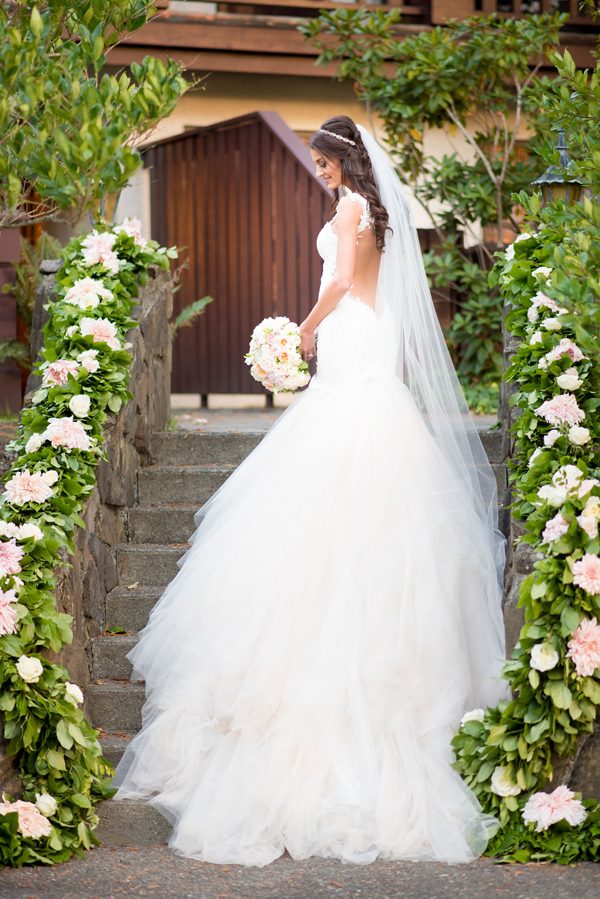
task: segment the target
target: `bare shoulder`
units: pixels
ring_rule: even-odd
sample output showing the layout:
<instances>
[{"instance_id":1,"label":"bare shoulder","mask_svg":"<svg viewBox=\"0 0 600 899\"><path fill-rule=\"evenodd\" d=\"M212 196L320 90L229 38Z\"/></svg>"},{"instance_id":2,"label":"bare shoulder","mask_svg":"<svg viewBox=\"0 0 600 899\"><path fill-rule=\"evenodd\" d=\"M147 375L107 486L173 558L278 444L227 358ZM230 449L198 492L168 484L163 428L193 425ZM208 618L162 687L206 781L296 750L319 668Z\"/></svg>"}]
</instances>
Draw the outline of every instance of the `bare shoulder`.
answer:
<instances>
[{"instance_id":1,"label":"bare shoulder","mask_svg":"<svg viewBox=\"0 0 600 899\"><path fill-rule=\"evenodd\" d=\"M337 216L342 221L358 221L363 213L363 207L360 198L358 194L347 194L340 198L337 208Z\"/></svg>"}]
</instances>

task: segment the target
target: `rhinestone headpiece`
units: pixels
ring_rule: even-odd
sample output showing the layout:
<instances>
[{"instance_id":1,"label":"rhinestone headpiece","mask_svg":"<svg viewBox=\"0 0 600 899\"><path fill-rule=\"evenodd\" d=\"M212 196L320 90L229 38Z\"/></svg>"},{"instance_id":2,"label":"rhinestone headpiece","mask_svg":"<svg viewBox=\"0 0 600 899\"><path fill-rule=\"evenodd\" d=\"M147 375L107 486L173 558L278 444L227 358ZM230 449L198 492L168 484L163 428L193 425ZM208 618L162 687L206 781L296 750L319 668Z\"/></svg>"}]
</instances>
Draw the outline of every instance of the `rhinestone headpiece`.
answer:
<instances>
[{"instance_id":1,"label":"rhinestone headpiece","mask_svg":"<svg viewBox=\"0 0 600 899\"><path fill-rule=\"evenodd\" d=\"M338 134L322 128L318 130L322 133L325 133L338 139L339 140L346 142L356 147L356 142L339 134Z\"/></svg>"}]
</instances>

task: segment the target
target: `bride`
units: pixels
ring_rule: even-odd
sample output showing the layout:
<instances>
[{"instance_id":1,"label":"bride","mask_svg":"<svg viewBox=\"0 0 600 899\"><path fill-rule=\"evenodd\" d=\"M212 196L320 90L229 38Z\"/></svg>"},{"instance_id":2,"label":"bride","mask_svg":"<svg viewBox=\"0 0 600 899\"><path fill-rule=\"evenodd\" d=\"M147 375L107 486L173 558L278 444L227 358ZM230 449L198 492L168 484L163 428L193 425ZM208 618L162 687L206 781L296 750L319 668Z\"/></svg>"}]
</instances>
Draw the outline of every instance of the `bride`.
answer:
<instances>
[{"instance_id":1,"label":"bride","mask_svg":"<svg viewBox=\"0 0 600 899\"><path fill-rule=\"evenodd\" d=\"M316 237L324 268L318 300L301 326L303 356L317 355L317 372L248 457L197 513L189 547L130 655L134 679L146 679L142 730L131 742L116 770L117 799L144 798L173 823L170 846L182 855L215 863L266 865L286 851L296 860L318 855L364 864L379 858L469 861L481 855L496 825L452 767L451 739L467 709L495 703L506 694L499 672L505 654L501 605L504 539L498 530L495 480L448 355L427 284L417 237L403 190L386 154L367 130L344 115L328 119L308 142L317 172L334 192L334 212Z\"/></svg>"}]
</instances>

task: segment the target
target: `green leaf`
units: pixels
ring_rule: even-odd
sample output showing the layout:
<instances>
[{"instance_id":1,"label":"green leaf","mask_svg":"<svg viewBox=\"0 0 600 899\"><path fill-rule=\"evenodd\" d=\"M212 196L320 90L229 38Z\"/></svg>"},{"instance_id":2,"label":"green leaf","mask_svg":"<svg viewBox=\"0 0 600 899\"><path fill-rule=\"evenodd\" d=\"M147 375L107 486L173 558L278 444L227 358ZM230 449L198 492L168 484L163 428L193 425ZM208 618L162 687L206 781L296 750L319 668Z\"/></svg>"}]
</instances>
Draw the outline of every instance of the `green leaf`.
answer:
<instances>
[{"instance_id":1,"label":"green leaf","mask_svg":"<svg viewBox=\"0 0 600 899\"><path fill-rule=\"evenodd\" d=\"M73 738L69 732L66 720L62 718L58 723L56 729L57 738L60 744L66 749L71 749L73 745Z\"/></svg>"}]
</instances>

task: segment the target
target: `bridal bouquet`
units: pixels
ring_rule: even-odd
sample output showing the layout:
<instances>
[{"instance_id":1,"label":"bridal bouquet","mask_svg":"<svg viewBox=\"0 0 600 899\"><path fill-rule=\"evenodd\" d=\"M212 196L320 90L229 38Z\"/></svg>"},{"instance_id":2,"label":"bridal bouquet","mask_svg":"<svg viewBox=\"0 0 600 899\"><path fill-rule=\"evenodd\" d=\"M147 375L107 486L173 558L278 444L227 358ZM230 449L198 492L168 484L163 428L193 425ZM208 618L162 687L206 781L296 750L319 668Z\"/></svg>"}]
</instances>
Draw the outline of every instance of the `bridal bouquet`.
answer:
<instances>
[{"instance_id":1,"label":"bridal bouquet","mask_svg":"<svg viewBox=\"0 0 600 899\"><path fill-rule=\"evenodd\" d=\"M252 333L249 350L244 357L247 365L251 366L251 375L271 391L292 392L306 385L310 379L307 362L302 359L300 348L301 342L299 326L284 316L266 318L255 327Z\"/></svg>"}]
</instances>

